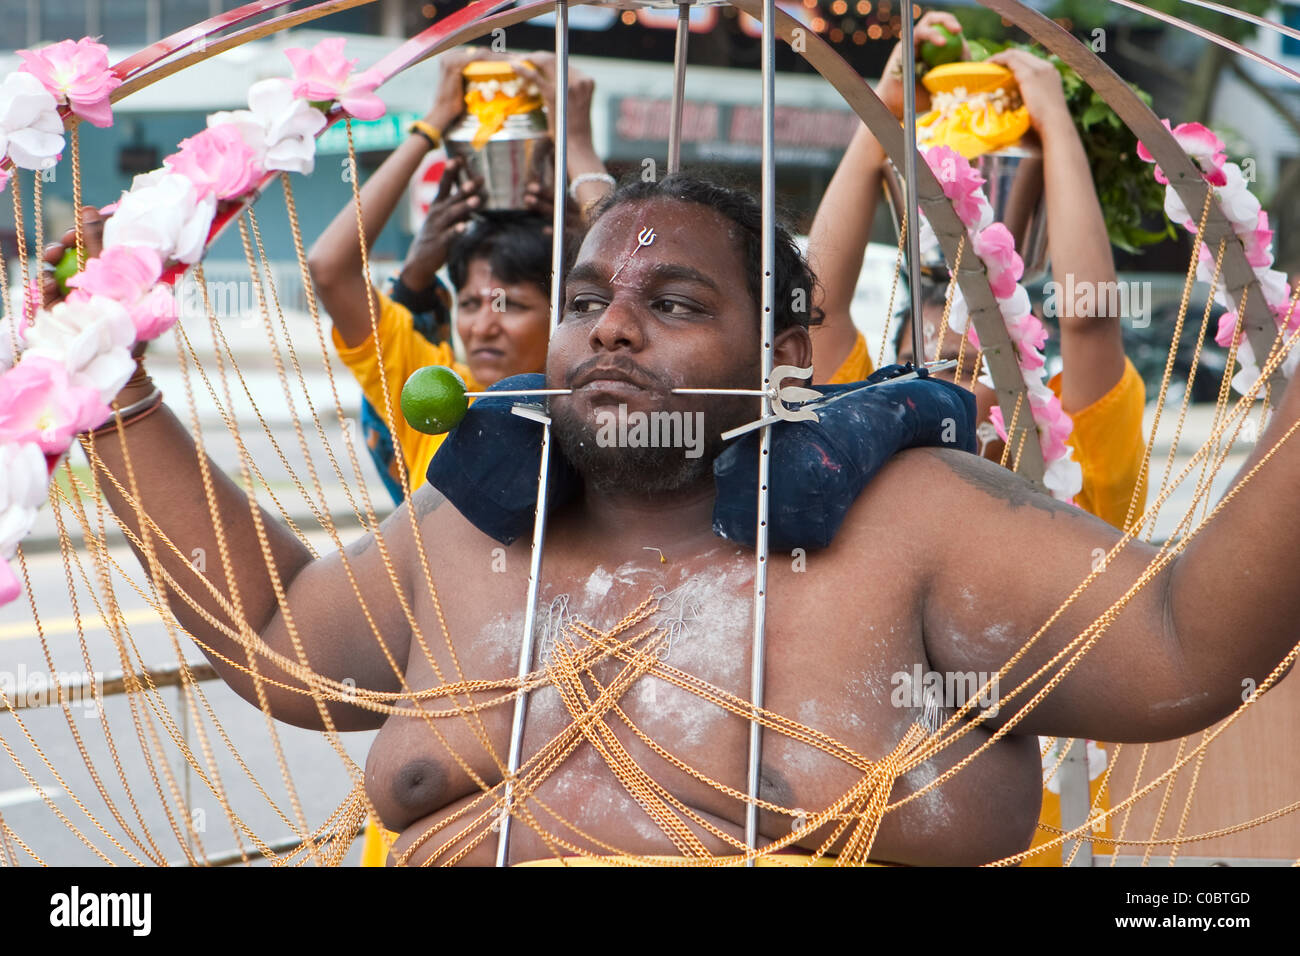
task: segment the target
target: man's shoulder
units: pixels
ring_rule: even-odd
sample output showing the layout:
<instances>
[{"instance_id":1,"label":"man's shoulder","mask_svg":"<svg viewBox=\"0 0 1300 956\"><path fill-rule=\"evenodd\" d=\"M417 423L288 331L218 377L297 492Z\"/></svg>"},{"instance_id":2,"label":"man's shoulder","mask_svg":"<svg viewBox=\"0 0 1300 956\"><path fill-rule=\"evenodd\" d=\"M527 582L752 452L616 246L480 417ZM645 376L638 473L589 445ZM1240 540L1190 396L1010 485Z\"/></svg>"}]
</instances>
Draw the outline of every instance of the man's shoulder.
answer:
<instances>
[{"instance_id":1,"label":"man's shoulder","mask_svg":"<svg viewBox=\"0 0 1300 956\"><path fill-rule=\"evenodd\" d=\"M1026 506L1049 515L1060 513L1085 520L1093 517L1071 503L1059 500L1025 477L978 455L950 448L926 447L909 449L893 456L861 498L869 498L866 506L896 510L909 508L917 515L933 516L951 530L952 514L958 514L968 519L993 518L1010 511L1018 511Z\"/></svg>"}]
</instances>

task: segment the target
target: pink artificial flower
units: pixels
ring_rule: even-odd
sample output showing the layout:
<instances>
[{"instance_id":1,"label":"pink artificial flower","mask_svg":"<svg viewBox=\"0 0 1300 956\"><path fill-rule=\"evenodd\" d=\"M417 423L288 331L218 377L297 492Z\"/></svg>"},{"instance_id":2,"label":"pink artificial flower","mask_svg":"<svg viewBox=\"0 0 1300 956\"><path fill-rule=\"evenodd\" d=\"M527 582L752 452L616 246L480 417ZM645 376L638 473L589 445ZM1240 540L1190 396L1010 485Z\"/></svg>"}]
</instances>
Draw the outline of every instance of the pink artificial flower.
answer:
<instances>
[{"instance_id":1,"label":"pink artificial flower","mask_svg":"<svg viewBox=\"0 0 1300 956\"><path fill-rule=\"evenodd\" d=\"M20 581L8 561L0 558L0 607L13 601L22 593L22 586Z\"/></svg>"},{"instance_id":2,"label":"pink artificial flower","mask_svg":"<svg viewBox=\"0 0 1300 956\"><path fill-rule=\"evenodd\" d=\"M175 298L170 289L158 284L162 271L162 260L155 250L147 246L123 245L106 248L98 257L87 262L87 268L67 282L78 290L69 297L72 301L87 301L91 295L102 295L114 300L126 308L134 325L137 341L146 341L158 337L175 323L177 315Z\"/></svg>"},{"instance_id":3,"label":"pink artificial flower","mask_svg":"<svg viewBox=\"0 0 1300 956\"><path fill-rule=\"evenodd\" d=\"M258 165L255 151L245 142L238 129L230 125L220 125L208 128L180 143L180 151L164 160L165 165L194 184L200 201L211 194L220 200L232 198L246 193L264 172Z\"/></svg>"},{"instance_id":4,"label":"pink artificial flower","mask_svg":"<svg viewBox=\"0 0 1300 956\"><path fill-rule=\"evenodd\" d=\"M1207 181L1213 186L1225 186L1227 178L1223 168L1226 158L1225 145L1211 130L1199 123L1185 123L1172 129L1168 118L1161 121L1172 134L1181 147L1198 165ZM1154 157L1143 143L1139 142L1137 148L1138 157L1145 162L1154 163ZM1154 174L1156 181L1167 186L1170 181L1157 164Z\"/></svg>"},{"instance_id":5,"label":"pink artificial flower","mask_svg":"<svg viewBox=\"0 0 1300 956\"><path fill-rule=\"evenodd\" d=\"M1271 306L1274 316L1275 325L1289 333L1300 327L1300 303L1294 306L1289 301L1284 304L1279 304Z\"/></svg>"},{"instance_id":6,"label":"pink artificial flower","mask_svg":"<svg viewBox=\"0 0 1300 956\"><path fill-rule=\"evenodd\" d=\"M130 313L136 328L137 341L149 341L160 336L174 325L178 317L178 307L174 292L169 286L159 284L154 287L149 294L136 304Z\"/></svg>"},{"instance_id":7,"label":"pink artificial flower","mask_svg":"<svg viewBox=\"0 0 1300 956\"><path fill-rule=\"evenodd\" d=\"M1238 343L1241 339L1241 333L1236 330L1238 316L1236 312L1225 312L1219 319L1215 340L1220 347L1227 348L1231 346L1235 333Z\"/></svg>"},{"instance_id":8,"label":"pink artificial flower","mask_svg":"<svg viewBox=\"0 0 1300 956\"><path fill-rule=\"evenodd\" d=\"M22 69L35 75L50 93L61 102L66 101L76 115L98 127L112 126L111 94L122 82L108 66L108 47L87 37L79 41L65 40L35 51L17 51L23 62Z\"/></svg>"},{"instance_id":9,"label":"pink artificial flower","mask_svg":"<svg viewBox=\"0 0 1300 956\"><path fill-rule=\"evenodd\" d=\"M972 248L987 267L991 289L998 300L1009 298L1015 294L1016 287L1024 271L1023 259L1016 253L1014 239L1007 227L1001 223L995 223L978 232L972 240Z\"/></svg>"},{"instance_id":10,"label":"pink artificial flower","mask_svg":"<svg viewBox=\"0 0 1300 956\"><path fill-rule=\"evenodd\" d=\"M88 260L84 270L69 279L67 284L87 295L103 295L128 306L147 293L158 281L162 272L162 262L156 250L144 246L122 245L105 248L98 257Z\"/></svg>"},{"instance_id":11,"label":"pink artificial flower","mask_svg":"<svg viewBox=\"0 0 1300 956\"><path fill-rule=\"evenodd\" d=\"M374 70L368 70L354 76L352 72L358 60L343 57L344 39L336 37L323 40L311 49L293 48L285 51L294 67L293 96L315 102L329 102L337 100L344 110L357 119L372 120L384 115L386 108L382 100L373 93L383 79Z\"/></svg>"},{"instance_id":12,"label":"pink artificial flower","mask_svg":"<svg viewBox=\"0 0 1300 956\"><path fill-rule=\"evenodd\" d=\"M1044 355L1029 342L1019 342L1017 346L1018 363L1022 370L1033 371L1043 368L1045 361Z\"/></svg>"},{"instance_id":13,"label":"pink artificial flower","mask_svg":"<svg viewBox=\"0 0 1300 956\"><path fill-rule=\"evenodd\" d=\"M1254 229L1242 236L1247 261L1254 268L1270 268L1274 262L1271 248L1274 232L1269 227L1268 213L1262 208L1259 213L1257 223Z\"/></svg>"},{"instance_id":14,"label":"pink artificial flower","mask_svg":"<svg viewBox=\"0 0 1300 956\"><path fill-rule=\"evenodd\" d=\"M989 419L1000 439L1005 443L1008 439L1008 434L1006 429L1001 407L995 404L991 408L989 414Z\"/></svg>"},{"instance_id":15,"label":"pink artificial flower","mask_svg":"<svg viewBox=\"0 0 1300 956\"><path fill-rule=\"evenodd\" d=\"M983 207L987 202L982 190L985 180L963 156L948 146L931 148L925 155L926 160L942 187L946 197L950 199L959 218L969 228L975 228L980 221Z\"/></svg>"},{"instance_id":16,"label":"pink artificial flower","mask_svg":"<svg viewBox=\"0 0 1300 956\"><path fill-rule=\"evenodd\" d=\"M1045 346L1048 335L1048 331L1045 326L1031 311L1016 320L1007 322L1007 328L1014 342L1020 347L1027 347L1041 351ZM1041 366L1041 355L1039 364L1030 367L1036 368Z\"/></svg>"},{"instance_id":17,"label":"pink artificial flower","mask_svg":"<svg viewBox=\"0 0 1300 956\"><path fill-rule=\"evenodd\" d=\"M1069 455L1069 450L1065 443L1072 430L1073 425L1072 420L1064 411L1057 396L1049 390L1030 390L1030 405L1034 421L1038 426L1042 450L1045 461L1052 461Z\"/></svg>"},{"instance_id":18,"label":"pink artificial flower","mask_svg":"<svg viewBox=\"0 0 1300 956\"><path fill-rule=\"evenodd\" d=\"M7 186L11 175L7 169L0 169L0 192L3 192Z\"/></svg>"},{"instance_id":19,"label":"pink artificial flower","mask_svg":"<svg viewBox=\"0 0 1300 956\"><path fill-rule=\"evenodd\" d=\"M63 363L41 356L29 356L0 378L0 442L35 443L47 455L59 455L68 449L75 434L102 424L112 412L94 389L73 384Z\"/></svg>"}]
</instances>

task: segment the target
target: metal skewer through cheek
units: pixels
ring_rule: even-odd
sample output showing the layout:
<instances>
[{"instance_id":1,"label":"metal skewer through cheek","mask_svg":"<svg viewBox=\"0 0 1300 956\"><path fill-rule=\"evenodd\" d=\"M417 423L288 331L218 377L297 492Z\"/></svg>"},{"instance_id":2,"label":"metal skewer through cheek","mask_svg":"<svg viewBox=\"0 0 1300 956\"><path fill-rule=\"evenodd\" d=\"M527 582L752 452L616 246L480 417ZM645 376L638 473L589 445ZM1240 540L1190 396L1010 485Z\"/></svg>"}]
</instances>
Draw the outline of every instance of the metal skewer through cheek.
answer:
<instances>
[{"instance_id":1,"label":"metal skewer through cheek","mask_svg":"<svg viewBox=\"0 0 1300 956\"><path fill-rule=\"evenodd\" d=\"M552 265L550 334L553 338L563 301L564 229L566 215L568 78L569 72L567 2L556 0L555 53L558 66L553 124L555 144ZM531 670L535 643L535 628L547 510L548 480L551 451L551 429L548 418L544 423L523 638L521 645L518 676L522 681ZM521 689L515 701L495 865L502 868L508 864L510 830L513 818L514 780L520 765L527 705L527 693ZM564 393L570 390L544 390Z\"/></svg>"}]
</instances>

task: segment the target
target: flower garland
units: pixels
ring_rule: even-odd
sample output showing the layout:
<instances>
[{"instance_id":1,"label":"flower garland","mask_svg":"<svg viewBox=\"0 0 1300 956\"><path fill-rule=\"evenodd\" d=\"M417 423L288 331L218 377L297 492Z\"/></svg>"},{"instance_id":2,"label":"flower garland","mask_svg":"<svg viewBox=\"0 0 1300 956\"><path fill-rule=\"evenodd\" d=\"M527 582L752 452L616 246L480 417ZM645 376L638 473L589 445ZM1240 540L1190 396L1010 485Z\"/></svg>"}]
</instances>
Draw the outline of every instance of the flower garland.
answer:
<instances>
[{"instance_id":1,"label":"flower garland","mask_svg":"<svg viewBox=\"0 0 1300 956\"><path fill-rule=\"evenodd\" d=\"M1082 471L1066 441L1072 429L1072 420L1063 410L1057 396L1044 382L1046 372L1043 352L1048 330L1033 313L1028 293L1020 282L1025 266L1015 249L1014 237L1003 223L993 222L993 211L984 191L984 178L965 158L949 147L938 146L922 150L927 162L971 237L970 247L985 267L990 285L1015 350L1028 397L1029 411L1037 428L1045 464L1044 485L1054 497L1070 502L1082 487ZM979 341L974 327L969 325L969 310L959 286L953 290L948 323L953 332L965 333L978 349ZM994 405L989 418L1003 441L1009 440L1000 407ZM920 237L922 244L938 244L931 225L923 219ZM987 369L980 377L981 384L994 387Z\"/></svg>"},{"instance_id":2,"label":"flower garland","mask_svg":"<svg viewBox=\"0 0 1300 956\"><path fill-rule=\"evenodd\" d=\"M0 322L0 491L0 606L18 597L22 587L9 562L34 523L55 467L80 433L98 428L113 416L110 404L134 371L133 345L163 335L177 320L177 304L170 283L181 273L168 264L193 265L202 257L219 204L245 195L268 173L286 171L307 174L314 169L316 137L328 124L325 112L336 102L352 116L377 119L386 109L374 91L382 80L375 71L353 72L357 61L343 58L344 39L332 37L311 48L285 51L294 67L294 77L263 80L250 87L247 110L213 113L203 131L183 141L161 168L136 177L105 226L103 253L67 282L74 291L47 310L30 301L20 317ZM112 124L109 96L120 82L108 69L107 48L88 39L60 43L36 52L21 51L25 66L0 83L0 155L22 168L41 170L57 162L65 144L59 105L99 127Z\"/></svg>"},{"instance_id":3,"label":"flower garland","mask_svg":"<svg viewBox=\"0 0 1300 956\"><path fill-rule=\"evenodd\" d=\"M1274 260L1272 248L1273 232L1269 227L1268 214L1250 191L1244 174L1238 164L1226 162L1225 144L1209 129L1199 123L1186 123L1172 129L1167 119L1162 122L1196 165L1214 192L1221 208L1241 242L1248 263L1252 268L1278 329L1290 332L1300 327L1300 316L1295 315L1290 303L1292 291L1285 274L1272 268ZM1240 394L1246 394L1260 378L1260 369L1252 346L1238 326L1238 315L1234 310L1221 315L1215 337L1218 345L1227 348L1237 341L1237 357L1241 367L1232 380L1232 386ZM1156 181L1166 186L1165 210L1171 221L1179 223L1192 235L1197 234L1197 224L1160 167L1156 165L1153 170ZM1199 248L1197 279L1208 283L1212 281L1215 257L1203 242ZM1300 362L1300 350L1293 350L1282 363L1283 374L1290 377ZM1215 301L1230 310L1233 305L1223 285L1219 283L1214 292ZM1155 159L1143 143L1138 143L1137 154L1143 160L1154 165Z\"/></svg>"}]
</instances>

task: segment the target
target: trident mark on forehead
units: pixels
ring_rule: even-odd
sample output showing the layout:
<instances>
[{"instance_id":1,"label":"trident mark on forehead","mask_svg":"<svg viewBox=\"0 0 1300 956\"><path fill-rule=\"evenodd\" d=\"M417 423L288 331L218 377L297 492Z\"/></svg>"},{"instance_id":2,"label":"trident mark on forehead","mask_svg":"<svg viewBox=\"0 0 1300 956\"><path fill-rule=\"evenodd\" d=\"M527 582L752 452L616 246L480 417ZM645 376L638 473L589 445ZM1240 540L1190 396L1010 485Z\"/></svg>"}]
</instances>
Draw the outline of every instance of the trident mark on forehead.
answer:
<instances>
[{"instance_id":1,"label":"trident mark on forehead","mask_svg":"<svg viewBox=\"0 0 1300 956\"><path fill-rule=\"evenodd\" d=\"M612 282L641 247L651 245L657 236L652 227L647 227L638 234L638 245L631 250L622 263L611 277L610 282Z\"/></svg>"}]
</instances>

